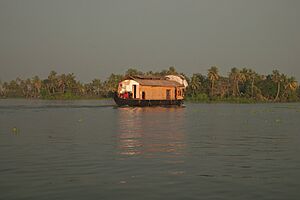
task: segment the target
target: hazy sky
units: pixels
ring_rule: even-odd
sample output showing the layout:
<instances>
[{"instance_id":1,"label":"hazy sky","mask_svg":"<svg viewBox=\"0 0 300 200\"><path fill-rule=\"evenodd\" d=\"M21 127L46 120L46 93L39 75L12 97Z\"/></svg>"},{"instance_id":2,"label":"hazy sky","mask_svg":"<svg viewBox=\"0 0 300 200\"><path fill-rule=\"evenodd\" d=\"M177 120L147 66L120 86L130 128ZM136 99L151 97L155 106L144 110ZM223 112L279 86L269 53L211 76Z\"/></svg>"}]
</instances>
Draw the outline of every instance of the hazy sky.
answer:
<instances>
[{"instance_id":1,"label":"hazy sky","mask_svg":"<svg viewBox=\"0 0 300 200\"><path fill-rule=\"evenodd\" d=\"M104 78L111 73L123 73L128 67L135 67L143 71L152 70L161 70L174 65L178 70L188 74L196 72L206 73L208 68L212 65L218 65L222 74L226 75L230 68L246 66L254 69L260 73L269 73L275 68L289 75L294 75L299 81L300 77L300 0L294 0L128 0L0 0L0 80L9 80L18 77L24 78L37 75L45 78L51 69L62 73L74 72L81 81L89 81L93 78Z\"/></svg>"}]
</instances>

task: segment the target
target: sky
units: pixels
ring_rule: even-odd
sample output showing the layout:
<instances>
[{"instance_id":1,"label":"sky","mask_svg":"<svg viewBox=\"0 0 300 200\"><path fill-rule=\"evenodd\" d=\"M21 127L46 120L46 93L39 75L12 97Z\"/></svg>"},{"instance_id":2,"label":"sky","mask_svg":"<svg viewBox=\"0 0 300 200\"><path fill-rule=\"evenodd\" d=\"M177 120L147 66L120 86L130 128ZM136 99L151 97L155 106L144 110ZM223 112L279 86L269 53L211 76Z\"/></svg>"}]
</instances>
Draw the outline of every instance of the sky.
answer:
<instances>
[{"instance_id":1,"label":"sky","mask_svg":"<svg viewBox=\"0 0 300 200\"><path fill-rule=\"evenodd\" d=\"M0 0L0 80L5 81L13 79L17 77L26 78L38 75L44 79L52 69L60 73L75 73L78 79L84 82L97 78L104 79L112 73L122 74L129 68L136 68L143 71L160 71L174 65L178 71L183 72L189 75L200 72L206 74L209 67L214 65L218 66L222 75L227 75L232 67L249 67L263 74L271 73L274 68L290 76L294 76L300 81L300 0L165 0Z\"/></svg>"}]
</instances>

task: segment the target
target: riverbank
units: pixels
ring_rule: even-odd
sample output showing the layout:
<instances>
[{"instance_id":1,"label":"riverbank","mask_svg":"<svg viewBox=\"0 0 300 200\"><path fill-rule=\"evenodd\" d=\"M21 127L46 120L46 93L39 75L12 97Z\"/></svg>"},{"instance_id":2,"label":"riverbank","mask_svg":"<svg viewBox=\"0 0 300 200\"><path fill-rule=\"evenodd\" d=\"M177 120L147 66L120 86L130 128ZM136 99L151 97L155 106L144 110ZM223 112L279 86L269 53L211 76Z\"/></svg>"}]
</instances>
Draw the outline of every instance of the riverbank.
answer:
<instances>
[{"instance_id":1,"label":"riverbank","mask_svg":"<svg viewBox=\"0 0 300 200\"><path fill-rule=\"evenodd\" d=\"M18 99L23 100L21 99L28 100L60 100L64 101L73 100L113 100L112 98L100 97L90 96L86 97L78 96L49 96L45 97L37 98L32 98L16 97L0 97L0 101L2 99Z\"/></svg>"},{"instance_id":2,"label":"riverbank","mask_svg":"<svg viewBox=\"0 0 300 200\"><path fill-rule=\"evenodd\" d=\"M168 75L179 75L184 77L189 84L185 91L185 97L187 101L203 103L247 103L300 102L300 89L297 80L293 77L288 76L275 70L268 74L259 74L251 69L244 68L240 69L236 68L232 68L227 77L220 75L217 67L213 66L207 70L207 75L198 73L194 73L189 77L183 73L177 72L174 67L158 72L148 71L150 72L142 72L138 70L130 68L123 74L112 74L105 79L101 80L96 78L87 83L83 83L77 79L73 73L63 74L59 74L52 70L47 77L42 79L37 76L25 79L17 78L8 82L0 82L0 98L10 98L27 97L50 100L100 99L110 97L112 97L120 82L127 77L134 76L139 76L160 78L164 79Z\"/></svg>"},{"instance_id":3,"label":"riverbank","mask_svg":"<svg viewBox=\"0 0 300 200\"><path fill-rule=\"evenodd\" d=\"M184 102L195 103L202 103L206 104L217 103L223 104L221 103L236 104L263 104L282 103L300 103L300 101L267 101L243 98L232 98L234 97L226 98L203 98L187 97ZM113 98L101 97L89 96L91 97L73 96L51 96L53 97L35 98L14 97L0 98L0 99L4 100L4 99L8 100L9 99L18 99L23 100L21 99L28 100L48 100L46 101L57 100L65 101L74 100L100 100L98 101L105 100L112 100L113 102Z\"/></svg>"}]
</instances>

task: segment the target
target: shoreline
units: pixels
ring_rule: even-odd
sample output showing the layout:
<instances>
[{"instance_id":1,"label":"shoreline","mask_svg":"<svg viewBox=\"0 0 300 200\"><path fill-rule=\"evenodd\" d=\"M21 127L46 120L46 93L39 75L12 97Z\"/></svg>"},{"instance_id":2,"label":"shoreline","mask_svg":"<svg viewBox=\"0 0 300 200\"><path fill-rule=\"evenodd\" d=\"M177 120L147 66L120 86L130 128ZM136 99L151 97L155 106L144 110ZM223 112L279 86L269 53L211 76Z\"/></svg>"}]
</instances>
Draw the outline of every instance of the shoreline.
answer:
<instances>
[{"instance_id":1,"label":"shoreline","mask_svg":"<svg viewBox=\"0 0 300 200\"><path fill-rule=\"evenodd\" d=\"M59 74L52 70L47 77L42 79L38 76L25 79L17 78L8 82L0 82L0 98L10 98L15 99L22 98L50 100L86 100L90 99L94 100L105 99L112 96L121 81L126 79L126 77L138 76L151 77L162 79L168 75L182 76L187 81L188 85L184 91L185 97L185 101L199 103L236 103L240 104L268 103L281 103L300 102L300 87L295 77L286 75L274 69L272 73L264 74L260 74L249 68L244 68L240 69L233 67L226 77L219 74L219 70L217 66L212 66L208 69L207 74L194 73L190 76L177 72L174 67L164 70L155 72L151 71L147 72L143 72L133 68L129 68L124 74L112 74L104 80L94 79L91 82L85 83L80 82L73 73L64 74Z\"/></svg>"},{"instance_id":2,"label":"shoreline","mask_svg":"<svg viewBox=\"0 0 300 200\"><path fill-rule=\"evenodd\" d=\"M243 99L239 98L235 99L225 99L219 100L221 99L213 100L194 100L188 98L184 100L185 103L202 104L274 104L287 103L285 104L294 103L300 103L300 101L275 101L277 102L271 101L260 101L248 99ZM89 100L93 101L97 100L102 101L109 100L113 101L113 98L100 98L102 97L96 98L86 98L82 97L78 98L33 98L13 97L10 97L6 98L0 98L0 102L2 100L22 100L33 101L37 100L42 101L89 101Z\"/></svg>"}]
</instances>

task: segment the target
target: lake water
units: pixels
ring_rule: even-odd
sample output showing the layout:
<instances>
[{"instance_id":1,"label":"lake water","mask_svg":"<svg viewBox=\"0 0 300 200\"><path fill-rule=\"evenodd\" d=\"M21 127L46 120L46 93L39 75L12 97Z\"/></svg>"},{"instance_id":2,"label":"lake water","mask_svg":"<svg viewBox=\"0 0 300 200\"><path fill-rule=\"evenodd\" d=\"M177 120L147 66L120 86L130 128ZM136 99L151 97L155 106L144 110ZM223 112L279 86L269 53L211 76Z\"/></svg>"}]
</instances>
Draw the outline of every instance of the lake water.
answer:
<instances>
[{"instance_id":1,"label":"lake water","mask_svg":"<svg viewBox=\"0 0 300 200\"><path fill-rule=\"evenodd\" d=\"M300 104L254 104L249 105L227 104L197 104L187 103L185 108L115 108L112 101L56 101L0 100L0 200L16 199L61 200L92 199L235 199L300 199Z\"/></svg>"}]
</instances>

